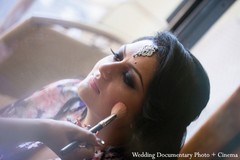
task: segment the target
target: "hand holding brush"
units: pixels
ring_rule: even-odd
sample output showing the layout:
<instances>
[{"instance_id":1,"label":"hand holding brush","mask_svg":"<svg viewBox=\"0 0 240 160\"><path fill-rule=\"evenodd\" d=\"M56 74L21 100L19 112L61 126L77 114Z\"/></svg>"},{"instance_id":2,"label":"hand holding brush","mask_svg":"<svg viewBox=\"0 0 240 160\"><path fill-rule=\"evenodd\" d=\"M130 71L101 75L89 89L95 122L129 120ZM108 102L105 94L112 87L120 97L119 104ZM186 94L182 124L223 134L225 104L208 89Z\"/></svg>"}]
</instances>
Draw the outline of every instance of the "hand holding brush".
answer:
<instances>
[{"instance_id":1,"label":"hand holding brush","mask_svg":"<svg viewBox=\"0 0 240 160\"><path fill-rule=\"evenodd\" d=\"M101 121L96 125L90 129L89 130L90 132L95 133L99 131L116 119L118 119L124 116L126 112L126 106L122 103L118 103L112 108L111 113L112 114ZM68 153L77 147L79 146L82 141L77 140L70 143L61 149L60 152L61 155L64 155ZM99 143L103 144L104 142L102 141Z\"/></svg>"}]
</instances>

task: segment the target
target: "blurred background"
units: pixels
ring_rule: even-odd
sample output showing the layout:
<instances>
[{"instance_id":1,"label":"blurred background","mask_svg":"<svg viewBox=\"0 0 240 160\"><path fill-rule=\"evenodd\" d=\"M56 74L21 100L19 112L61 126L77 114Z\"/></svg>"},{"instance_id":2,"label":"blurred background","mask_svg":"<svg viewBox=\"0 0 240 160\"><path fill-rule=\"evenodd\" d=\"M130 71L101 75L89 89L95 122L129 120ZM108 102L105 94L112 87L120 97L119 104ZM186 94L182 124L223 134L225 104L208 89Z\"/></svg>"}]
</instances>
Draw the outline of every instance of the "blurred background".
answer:
<instances>
[{"instance_id":1,"label":"blurred background","mask_svg":"<svg viewBox=\"0 0 240 160\"><path fill-rule=\"evenodd\" d=\"M111 47L115 49L123 43L127 43L141 36L154 34L155 32L163 30L169 30L176 34L179 39L201 62L205 68L210 78L211 86L211 95L209 103L200 116L198 120L192 123L188 128L187 140L193 135L231 94L239 87L240 81L240 0L234 0L129 0L0 0L0 107L9 104L56 80L67 78L74 78L78 76L85 76L96 61L103 56L110 54L109 49Z\"/></svg>"}]
</instances>

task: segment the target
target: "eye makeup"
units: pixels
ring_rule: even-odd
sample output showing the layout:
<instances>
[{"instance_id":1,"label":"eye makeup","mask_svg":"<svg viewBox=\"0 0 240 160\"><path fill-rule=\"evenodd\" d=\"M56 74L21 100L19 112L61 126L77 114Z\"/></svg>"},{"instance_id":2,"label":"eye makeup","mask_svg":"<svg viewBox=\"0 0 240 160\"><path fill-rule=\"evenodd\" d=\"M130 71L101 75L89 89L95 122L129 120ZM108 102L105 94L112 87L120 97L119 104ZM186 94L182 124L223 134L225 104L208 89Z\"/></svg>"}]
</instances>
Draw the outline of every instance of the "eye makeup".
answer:
<instances>
[{"instance_id":1,"label":"eye makeup","mask_svg":"<svg viewBox=\"0 0 240 160\"><path fill-rule=\"evenodd\" d=\"M133 73L130 72L132 71L127 71L123 73L123 79L124 83L130 87L131 88L135 89L136 88L136 84L134 78Z\"/></svg>"},{"instance_id":2,"label":"eye makeup","mask_svg":"<svg viewBox=\"0 0 240 160\"><path fill-rule=\"evenodd\" d=\"M125 84L131 88L135 89L133 88L135 88L135 84L133 74L129 72L131 71L127 70L122 73L123 75L123 80ZM115 52L111 49L110 49L114 57L112 58L116 61L122 61L123 59L123 54L120 52Z\"/></svg>"},{"instance_id":3,"label":"eye makeup","mask_svg":"<svg viewBox=\"0 0 240 160\"><path fill-rule=\"evenodd\" d=\"M128 69L125 69L127 70L123 72L123 80L126 85L133 89L136 89L137 87L137 82L135 76L133 72L137 73L136 74L136 76L138 76L141 82L142 88L143 88L142 76L141 75L138 71L132 64L128 64ZM111 49L110 49L113 55L113 60L116 61L122 61L126 55L126 45L122 46L118 52L116 52ZM138 62L133 63L135 64Z\"/></svg>"},{"instance_id":4,"label":"eye makeup","mask_svg":"<svg viewBox=\"0 0 240 160\"><path fill-rule=\"evenodd\" d=\"M110 49L113 55L113 59L116 61L122 61L123 59L123 54L119 52L115 52L111 49Z\"/></svg>"}]
</instances>

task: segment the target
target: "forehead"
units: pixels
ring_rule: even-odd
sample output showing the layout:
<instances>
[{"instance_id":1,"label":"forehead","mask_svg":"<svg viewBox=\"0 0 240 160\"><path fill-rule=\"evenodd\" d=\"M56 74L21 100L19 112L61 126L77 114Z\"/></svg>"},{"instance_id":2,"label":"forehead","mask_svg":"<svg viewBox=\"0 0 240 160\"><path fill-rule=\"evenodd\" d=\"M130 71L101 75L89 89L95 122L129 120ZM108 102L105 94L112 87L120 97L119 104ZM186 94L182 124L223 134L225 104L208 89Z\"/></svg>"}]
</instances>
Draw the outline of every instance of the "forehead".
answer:
<instances>
[{"instance_id":1,"label":"forehead","mask_svg":"<svg viewBox=\"0 0 240 160\"><path fill-rule=\"evenodd\" d=\"M133 56L136 55L139 50L140 49L147 45L154 45L152 41L150 40L143 40L134 43L128 44L125 47L125 51L126 57L128 57L130 63L131 63L134 65L141 75L142 76L144 88L146 88L148 87L151 80L152 79L156 69L157 63L156 53L149 57L147 55L146 57L142 56L135 56L137 57Z\"/></svg>"},{"instance_id":2,"label":"forehead","mask_svg":"<svg viewBox=\"0 0 240 160\"><path fill-rule=\"evenodd\" d=\"M139 41L132 43L126 45L126 47L128 50L128 52L133 53L133 54L137 52L138 50L147 45L154 45L153 41L149 40L142 40L140 41Z\"/></svg>"}]
</instances>

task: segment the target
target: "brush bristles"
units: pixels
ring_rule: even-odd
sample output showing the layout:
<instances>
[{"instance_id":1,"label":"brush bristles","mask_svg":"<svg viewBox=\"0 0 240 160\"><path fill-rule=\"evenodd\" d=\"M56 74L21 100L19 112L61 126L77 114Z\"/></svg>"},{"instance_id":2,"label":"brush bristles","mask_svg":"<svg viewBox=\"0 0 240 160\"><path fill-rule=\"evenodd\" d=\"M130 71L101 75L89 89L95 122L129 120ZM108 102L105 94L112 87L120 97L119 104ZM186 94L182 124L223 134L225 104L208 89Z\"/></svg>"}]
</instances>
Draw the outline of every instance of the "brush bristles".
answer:
<instances>
[{"instance_id":1,"label":"brush bristles","mask_svg":"<svg viewBox=\"0 0 240 160\"><path fill-rule=\"evenodd\" d=\"M117 115L117 118L121 118L122 116L126 114L126 108L125 104L124 104L120 102L116 104L115 104L111 111L111 114L113 114Z\"/></svg>"}]
</instances>

